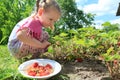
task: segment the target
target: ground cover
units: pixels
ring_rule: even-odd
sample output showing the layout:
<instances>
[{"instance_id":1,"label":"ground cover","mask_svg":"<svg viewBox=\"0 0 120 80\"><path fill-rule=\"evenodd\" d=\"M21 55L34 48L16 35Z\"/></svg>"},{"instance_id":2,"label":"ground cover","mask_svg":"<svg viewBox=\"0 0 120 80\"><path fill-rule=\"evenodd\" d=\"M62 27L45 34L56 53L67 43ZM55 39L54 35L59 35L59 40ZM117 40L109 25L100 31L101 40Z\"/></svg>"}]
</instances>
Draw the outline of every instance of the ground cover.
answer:
<instances>
[{"instance_id":1,"label":"ground cover","mask_svg":"<svg viewBox=\"0 0 120 80\"><path fill-rule=\"evenodd\" d=\"M60 73L57 75L47 80L111 80L110 75L109 77L109 73L106 67L107 66L104 66L101 62L92 60L84 59L86 60L81 61L83 62L71 61L57 61L62 65L62 69ZM29 79L24 77L19 73L17 69L20 63L10 55L7 49L7 48L6 44L5 46L0 46L0 72L1 76L0 74L0 80L31 80L33 79Z\"/></svg>"}]
</instances>

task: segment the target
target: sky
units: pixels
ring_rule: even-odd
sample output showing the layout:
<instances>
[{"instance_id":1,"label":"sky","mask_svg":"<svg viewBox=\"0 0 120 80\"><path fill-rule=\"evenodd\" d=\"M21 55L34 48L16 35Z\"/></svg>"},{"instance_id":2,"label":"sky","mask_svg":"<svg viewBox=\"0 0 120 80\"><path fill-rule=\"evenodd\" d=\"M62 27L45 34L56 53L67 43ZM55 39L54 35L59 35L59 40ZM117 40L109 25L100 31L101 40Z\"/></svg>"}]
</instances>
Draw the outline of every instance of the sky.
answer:
<instances>
[{"instance_id":1,"label":"sky","mask_svg":"<svg viewBox=\"0 0 120 80\"><path fill-rule=\"evenodd\" d=\"M120 25L120 16L116 16L117 11L120 1L120 0L76 0L77 5L78 9L82 10L86 13L89 13L96 14L95 19L95 21L94 21L96 24L96 28L101 28L101 24L107 21L111 22L112 24L119 23Z\"/></svg>"}]
</instances>

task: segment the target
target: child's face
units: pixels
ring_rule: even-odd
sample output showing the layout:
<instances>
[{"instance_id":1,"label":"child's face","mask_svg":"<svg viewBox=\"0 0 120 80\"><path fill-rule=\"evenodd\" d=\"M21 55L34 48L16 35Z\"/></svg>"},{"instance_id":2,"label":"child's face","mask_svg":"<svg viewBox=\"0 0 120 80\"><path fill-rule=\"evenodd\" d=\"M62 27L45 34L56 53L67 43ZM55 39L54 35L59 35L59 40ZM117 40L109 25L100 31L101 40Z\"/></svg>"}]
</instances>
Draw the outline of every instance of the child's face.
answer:
<instances>
[{"instance_id":1,"label":"child's face","mask_svg":"<svg viewBox=\"0 0 120 80\"><path fill-rule=\"evenodd\" d=\"M46 12L44 9L40 17L40 18L42 25L46 28L53 26L54 26L54 23L60 18L60 14L57 10L49 8Z\"/></svg>"}]
</instances>

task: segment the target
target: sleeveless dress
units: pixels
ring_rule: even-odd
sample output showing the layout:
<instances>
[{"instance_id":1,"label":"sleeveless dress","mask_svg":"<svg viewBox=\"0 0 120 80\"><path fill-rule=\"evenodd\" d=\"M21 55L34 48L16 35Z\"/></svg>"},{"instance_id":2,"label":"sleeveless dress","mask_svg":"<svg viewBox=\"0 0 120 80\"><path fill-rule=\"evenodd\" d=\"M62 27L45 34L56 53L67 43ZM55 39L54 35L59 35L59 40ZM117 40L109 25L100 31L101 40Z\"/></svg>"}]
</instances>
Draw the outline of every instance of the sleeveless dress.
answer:
<instances>
[{"instance_id":1,"label":"sleeveless dress","mask_svg":"<svg viewBox=\"0 0 120 80\"><path fill-rule=\"evenodd\" d=\"M38 57L40 54L45 52L47 50L43 49L37 48L29 45L25 43L24 43L17 39L16 33L20 31L20 30L27 29L27 34L24 35L31 36L31 38L34 38L40 41L41 42L45 41L43 40L48 40L49 38L49 37L48 33L42 30L42 25L40 21L39 21L37 17L33 18L34 17L29 17L21 21L17 24L16 25L12 31L9 38L8 43L8 50L10 51L11 55L12 55L17 58L21 58L25 57L29 55L34 55L32 56Z\"/></svg>"}]
</instances>

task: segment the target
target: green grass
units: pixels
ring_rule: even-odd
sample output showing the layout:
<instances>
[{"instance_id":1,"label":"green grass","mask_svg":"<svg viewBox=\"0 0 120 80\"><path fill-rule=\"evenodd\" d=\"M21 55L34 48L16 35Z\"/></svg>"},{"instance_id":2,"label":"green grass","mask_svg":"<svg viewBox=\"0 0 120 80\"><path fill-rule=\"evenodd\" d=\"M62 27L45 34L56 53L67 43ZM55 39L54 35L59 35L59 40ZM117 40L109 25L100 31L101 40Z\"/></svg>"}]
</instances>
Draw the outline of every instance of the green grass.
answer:
<instances>
[{"instance_id":1,"label":"green grass","mask_svg":"<svg viewBox=\"0 0 120 80\"><path fill-rule=\"evenodd\" d=\"M8 50L6 45L0 45L0 80L35 80L33 79L25 78L25 77L21 75L18 71L18 67L20 63L19 62L19 61L11 56ZM59 74L49 79L50 80L68 80L70 79L66 76L68 75Z\"/></svg>"},{"instance_id":2,"label":"green grass","mask_svg":"<svg viewBox=\"0 0 120 80\"><path fill-rule=\"evenodd\" d=\"M15 80L15 78L19 75L20 75L18 72L17 67L18 69L19 64L18 60L17 60L11 56L8 50L6 44L5 46L1 46L0 44L0 80L9 80L7 79L11 80Z\"/></svg>"}]
</instances>

